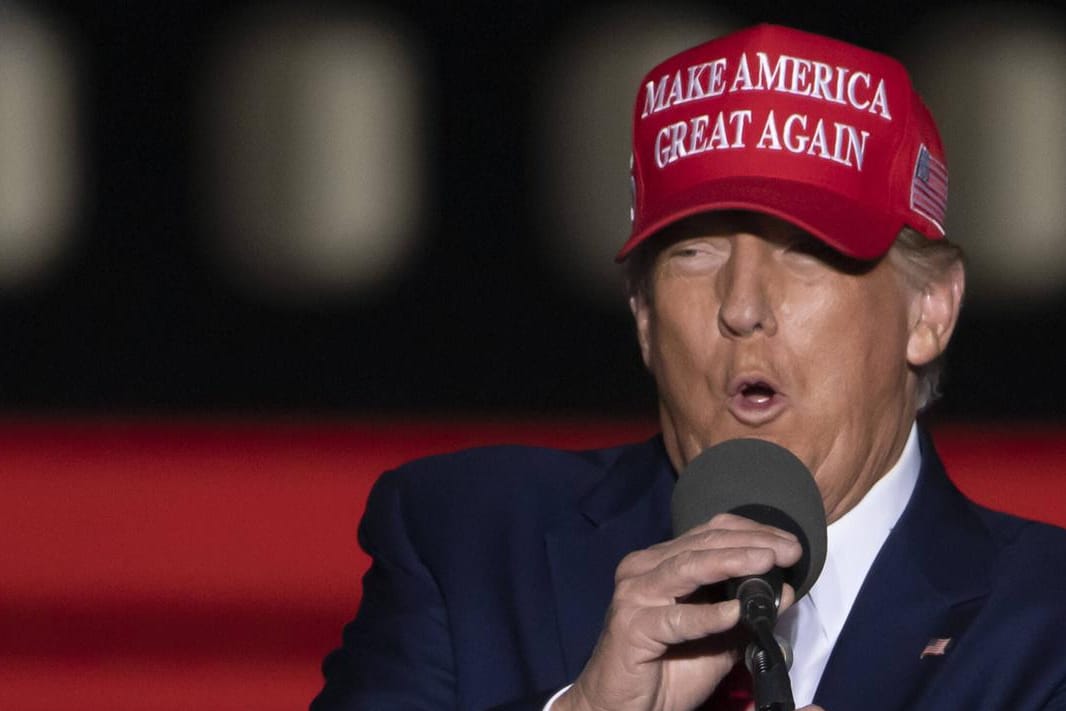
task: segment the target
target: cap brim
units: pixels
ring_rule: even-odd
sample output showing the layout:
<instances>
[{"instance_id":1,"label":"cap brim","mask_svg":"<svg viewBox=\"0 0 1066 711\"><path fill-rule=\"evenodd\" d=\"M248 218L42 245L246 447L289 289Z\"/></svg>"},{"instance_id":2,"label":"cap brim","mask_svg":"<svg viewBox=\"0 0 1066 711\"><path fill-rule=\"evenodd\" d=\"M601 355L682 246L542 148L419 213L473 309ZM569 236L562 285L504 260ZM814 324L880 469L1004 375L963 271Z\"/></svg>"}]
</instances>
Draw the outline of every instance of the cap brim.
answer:
<instances>
[{"instance_id":1,"label":"cap brim","mask_svg":"<svg viewBox=\"0 0 1066 711\"><path fill-rule=\"evenodd\" d=\"M632 235L614 259L622 262L636 247L666 227L687 217L702 213L726 210L749 210L775 216L799 227L845 255L862 260L875 260L887 252L904 224L903 219L886 211L874 210L826 188L796 181L761 177L732 177L705 183L689 190L678 193L663 201L660 215Z\"/></svg>"}]
</instances>

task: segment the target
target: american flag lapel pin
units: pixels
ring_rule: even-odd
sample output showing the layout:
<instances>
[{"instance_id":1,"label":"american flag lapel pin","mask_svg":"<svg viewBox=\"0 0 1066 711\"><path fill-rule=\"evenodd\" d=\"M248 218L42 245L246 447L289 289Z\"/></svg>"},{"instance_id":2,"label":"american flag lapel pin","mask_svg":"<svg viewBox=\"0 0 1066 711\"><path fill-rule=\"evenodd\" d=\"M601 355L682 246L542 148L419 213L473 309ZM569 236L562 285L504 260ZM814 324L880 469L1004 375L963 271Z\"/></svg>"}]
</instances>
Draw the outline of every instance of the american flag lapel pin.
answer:
<instances>
[{"instance_id":1,"label":"american flag lapel pin","mask_svg":"<svg viewBox=\"0 0 1066 711\"><path fill-rule=\"evenodd\" d=\"M932 638L924 647L920 655L920 659L924 659L928 656L943 656L946 652L951 644L952 638Z\"/></svg>"}]
</instances>

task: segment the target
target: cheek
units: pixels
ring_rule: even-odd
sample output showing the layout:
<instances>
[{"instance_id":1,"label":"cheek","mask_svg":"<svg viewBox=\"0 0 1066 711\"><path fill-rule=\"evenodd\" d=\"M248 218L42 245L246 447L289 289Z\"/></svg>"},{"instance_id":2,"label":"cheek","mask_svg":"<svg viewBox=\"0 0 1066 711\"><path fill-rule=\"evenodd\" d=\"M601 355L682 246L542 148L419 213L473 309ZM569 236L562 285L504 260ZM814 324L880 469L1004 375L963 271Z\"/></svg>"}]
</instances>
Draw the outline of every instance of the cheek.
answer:
<instances>
[{"instance_id":1,"label":"cheek","mask_svg":"<svg viewBox=\"0 0 1066 711\"><path fill-rule=\"evenodd\" d=\"M652 313L649 331L653 373L657 375L680 371L699 370L704 363L712 361L716 328L712 305L691 290L664 293Z\"/></svg>"},{"instance_id":2,"label":"cheek","mask_svg":"<svg viewBox=\"0 0 1066 711\"><path fill-rule=\"evenodd\" d=\"M786 311L792 354L807 385L820 394L818 401L834 401L849 408L862 408L863 400L877 396L878 391L898 392L901 377L906 373L906 354L908 335L905 309L894 301L895 294L888 294L882 299L861 290L839 289L819 294L814 298L791 304Z\"/></svg>"},{"instance_id":3,"label":"cheek","mask_svg":"<svg viewBox=\"0 0 1066 711\"><path fill-rule=\"evenodd\" d=\"M717 327L716 313L707 302L691 298L690 294L676 294L674 301L667 302L670 308L656 311L649 330L651 355L649 368L655 380L661 404L667 409L672 425L684 439L712 429L713 421L723 410L718 392L725 377L722 372L728 360L722 356L722 340Z\"/></svg>"},{"instance_id":4,"label":"cheek","mask_svg":"<svg viewBox=\"0 0 1066 711\"><path fill-rule=\"evenodd\" d=\"M658 322L652 333L650 370L656 381L661 394L683 395L685 391L692 388L705 371L711 349L706 344L705 335L692 328L685 328L675 321Z\"/></svg>"}]
</instances>

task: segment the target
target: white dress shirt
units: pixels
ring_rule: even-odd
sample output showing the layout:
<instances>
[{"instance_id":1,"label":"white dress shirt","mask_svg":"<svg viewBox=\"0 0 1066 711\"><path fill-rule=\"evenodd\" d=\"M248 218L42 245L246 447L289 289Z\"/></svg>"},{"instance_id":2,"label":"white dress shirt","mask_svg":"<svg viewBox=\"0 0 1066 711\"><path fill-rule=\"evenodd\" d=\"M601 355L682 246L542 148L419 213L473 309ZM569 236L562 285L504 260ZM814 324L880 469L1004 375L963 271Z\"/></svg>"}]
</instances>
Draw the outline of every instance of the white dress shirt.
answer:
<instances>
[{"instance_id":1,"label":"white dress shirt","mask_svg":"<svg viewBox=\"0 0 1066 711\"><path fill-rule=\"evenodd\" d=\"M789 673L797 708L811 704L829 657L865 578L883 544L909 501L918 477L921 463L916 426L912 426L908 439L898 461L871 489L857 505L828 527L828 549L826 561L820 576L808 594L779 618L775 632L791 643L794 661Z\"/></svg>"},{"instance_id":2,"label":"white dress shirt","mask_svg":"<svg viewBox=\"0 0 1066 711\"><path fill-rule=\"evenodd\" d=\"M791 644L794 660L789 675L797 708L811 704L829 657L874 559L909 501L920 471L921 462L916 423L911 429L900 458L855 507L828 526L828 548L824 569L807 595L779 617L776 632ZM555 694L544 707L544 711L550 711L553 702L567 690L569 685Z\"/></svg>"}]
</instances>

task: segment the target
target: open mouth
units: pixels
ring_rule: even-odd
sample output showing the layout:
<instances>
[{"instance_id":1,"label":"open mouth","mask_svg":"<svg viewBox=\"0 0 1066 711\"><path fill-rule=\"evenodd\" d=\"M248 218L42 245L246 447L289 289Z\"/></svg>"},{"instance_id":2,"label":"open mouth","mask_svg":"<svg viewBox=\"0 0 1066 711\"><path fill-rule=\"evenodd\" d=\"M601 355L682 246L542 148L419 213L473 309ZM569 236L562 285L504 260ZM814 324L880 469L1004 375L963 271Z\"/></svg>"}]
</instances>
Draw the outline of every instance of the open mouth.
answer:
<instances>
[{"instance_id":1,"label":"open mouth","mask_svg":"<svg viewBox=\"0 0 1066 711\"><path fill-rule=\"evenodd\" d=\"M763 405L770 403L776 394L776 390L768 384L761 381L746 384L741 387L739 394L743 399L751 404L756 406Z\"/></svg>"},{"instance_id":2,"label":"open mouth","mask_svg":"<svg viewBox=\"0 0 1066 711\"><path fill-rule=\"evenodd\" d=\"M741 378L735 381L731 390L732 394L728 402L729 411L741 422L754 426L766 423L774 419L786 409L787 399L776 387L767 380L759 376Z\"/></svg>"}]
</instances>

